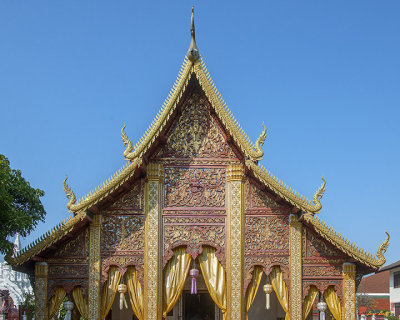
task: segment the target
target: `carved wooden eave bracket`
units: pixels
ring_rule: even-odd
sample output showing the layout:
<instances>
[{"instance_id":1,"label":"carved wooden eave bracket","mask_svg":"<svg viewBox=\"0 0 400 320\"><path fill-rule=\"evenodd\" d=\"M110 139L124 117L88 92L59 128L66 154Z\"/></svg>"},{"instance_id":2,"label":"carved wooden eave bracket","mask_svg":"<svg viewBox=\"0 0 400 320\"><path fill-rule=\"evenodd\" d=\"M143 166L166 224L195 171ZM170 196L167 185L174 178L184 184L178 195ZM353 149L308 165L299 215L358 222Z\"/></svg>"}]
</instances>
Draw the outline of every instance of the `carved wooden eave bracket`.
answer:
<instances>
[{"instance_id":1,"label":"carved wooden eave bracket","mask_svg":"<svg viewBox=\"0 0 400 320\"><path fill-rule=\"evenodd\" d=\"M306 213L314 214L319 213L322 208L322 205L320 201L325 191L326 181L322 176L322 184L314 194L312 202L308 199L301 195L285 184L277 178L270 172L261 165L256 164L252 161L248 160L245 163L249 170L251 170L257 179L261 181L267 187L279 196L300 210Z\"/></svg>"},{"instance_id":2,"label":"carved wooden eave bracket","mask_svg":"<svg viewBox=\"0 0 400 320\"><path fill-rule=\"evenodd\" d=\"M386 261L384 255L389 245L390 234L386 231L386 237L382 244L378 248L377 252L375 256L361 248L356 245L355 243L351 242L320 219L310 214L303 215L303 220L307 223L312 226L314 230L326 240L343 252L353 258L357 261L367 266L376 270L383 266Z\"/></svg>"},{"instance_id":3,"label":"carved wooden eave bracket","mask_svg":"<svg viewBox=\"0 0 400 320\"><path fill-rule=\"evenodd\" d=\"M73 231L80 223L85 221L85 220L89 221L86 213L80 213L72 217L72 216L67 218L59 224L44 234L24 248L15 256L11 256L10 254L6 255L5 259L8 263L14 267L19 266L32 259L36 256L40 254L47 249L51 249L54 245L56 243L61 240Z\"/></svg>"}]
</instances>

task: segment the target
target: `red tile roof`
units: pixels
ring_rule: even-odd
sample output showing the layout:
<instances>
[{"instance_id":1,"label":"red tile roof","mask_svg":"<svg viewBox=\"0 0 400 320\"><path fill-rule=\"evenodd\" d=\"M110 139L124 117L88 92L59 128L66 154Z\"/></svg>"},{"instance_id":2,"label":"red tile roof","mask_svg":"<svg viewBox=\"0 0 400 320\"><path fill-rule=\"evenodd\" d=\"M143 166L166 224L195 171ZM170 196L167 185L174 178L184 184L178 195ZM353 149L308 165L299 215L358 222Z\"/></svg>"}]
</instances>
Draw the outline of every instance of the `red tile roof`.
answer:
<instances>
[{"instance_id":1,"label":"red tile roof","mask_svg":"<svg viewBox=\"0 0 400 320\"><path fill-rule=\"evenodd\" d=\"M389 278L390 272L389 270L381 272L371 275L372 276L365 277L362 279L357 292L360 293L385 293L389 294Z\"/></svg>"}]
</instances>

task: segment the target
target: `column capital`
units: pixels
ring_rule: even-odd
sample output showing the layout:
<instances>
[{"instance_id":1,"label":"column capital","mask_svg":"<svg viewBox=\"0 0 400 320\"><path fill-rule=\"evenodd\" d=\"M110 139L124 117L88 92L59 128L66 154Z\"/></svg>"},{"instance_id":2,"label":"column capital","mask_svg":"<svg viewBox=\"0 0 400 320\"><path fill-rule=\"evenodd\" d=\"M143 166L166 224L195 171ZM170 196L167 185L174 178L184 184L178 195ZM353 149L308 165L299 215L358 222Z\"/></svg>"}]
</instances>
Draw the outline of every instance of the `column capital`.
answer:
<instances>
[{"instance_id":1,"label":"column capital","mask_svg":"<svg viewBox=\"0 0 400 320\"><path fill-rule=\"evenodd\" d=\"M35 265L35 276L38 277L47 277L48 273L48 264L45 262L36 262Z\"/></svg>"},{"instance_id":2,"label":"column capital","mask_svg":"<svg viewBox=\"0 0 400 320\"><path fill-rule=\"evenodd\" d=\"M356 271L356 266L354 263L350 263L346 262L347 263L343 263L342 268L342 274L343 276L348 278L355 279Z\"/></svg>"},{"instance_id":3,"label":"column capital","mask_svg":"<svg viewBox=\"0 0 400 320\"><path fill-rule=\"evenodd\" d=\"M155 163L149 163L147 166L146 170L147 172L147 178L146 176L147 181L158 181L162 182L163 178L163 167L161 164Z\"/></svg>"},{"instance_id":4,"label":"column capital","mask_svg":"<svg viewBox=\"0 0 400 320\"><path fill-rule=\"evenodd\" d=\"M227 181L244 181L246 177L245 173L245 169L243 165L241 164L232 164L234 165L229 165L227 169Z\"/></svg>"}]
</instances>

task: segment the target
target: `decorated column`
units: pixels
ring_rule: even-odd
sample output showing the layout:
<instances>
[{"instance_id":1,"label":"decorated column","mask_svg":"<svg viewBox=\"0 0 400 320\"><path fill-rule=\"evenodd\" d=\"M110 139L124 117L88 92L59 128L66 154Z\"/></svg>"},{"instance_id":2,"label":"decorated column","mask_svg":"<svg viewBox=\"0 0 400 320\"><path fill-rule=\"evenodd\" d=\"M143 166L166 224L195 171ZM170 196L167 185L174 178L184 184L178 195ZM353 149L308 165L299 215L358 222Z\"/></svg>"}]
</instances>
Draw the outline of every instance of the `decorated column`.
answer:
<instances>
[{"instance_id":1,"label":"decorated column","mask_svg":"<svg viewBox=\"0 0 400 320\"><path fill-rule=\"evenodd\" d=\"M227 295L227 320L239 320L245 318L244 287L244 246L245 202L245 172L242 165L229 165L227 172L227 240L226 253L227 261L226 265Z\"/></svg>"},{"instance_id":2,"label":"decorated column","mask_svg":"<svg viewBox=\"0 0 400 320\"><path fill-rule=\"evenodd\" d=\"M147 167L147 174L145 190L145 236L144 269L144 319L149 320L162 320L162 227L162 194L163 172L162 164L150 163Z\"/></svg>"},{"instance_id":3,"label":"decorated column","mask_svg":"<svg viewBox=\"0 0 400 320\"><path fill-rule=\"evenodd\" d=\"M35 320L48 320L47 299L47 292L48 270L48 266L46 262L36 262L35 267Z\"/></svg>"},{"instance_id":4,"label":"decorated column","mask_svg":"<svg viewBox=\"0 0 400 320\"><path fill-rule=\"evenodd\" d=\"M296 216L292 214L289 219L290 237L290 283L289 304L289 308L290 312L291 320L302 320L302 254L302 224L298 220Z\"/></svg>"},{"instance_id":5,"label":"decorated column","mask_svg":"<svg viewBox=\"0 0 400 320\"><path fill-rule=\"evenodd\" d=\"M90 248L89 253L89 278L88 301L88 318L95 320L100 320L100 278L101 267L100 246L101 220L101 215L95 214L89 230L89 244Z\"/></svg>"},{"instance_id":6,"label":"decorated column","mask_svg":"<svg viewBox=\"0 0 400 320\"><path fill-rule=\"evenodd\" d=\"M343 316L342 318L348 320L355 320L356 318L355 300L356 296L355 289L355 282L356 268L355 264L351 263L344 263L342 271L343 275L343 300L342 304L343 306L342 310Z\"/></svg>"}]
</instances>

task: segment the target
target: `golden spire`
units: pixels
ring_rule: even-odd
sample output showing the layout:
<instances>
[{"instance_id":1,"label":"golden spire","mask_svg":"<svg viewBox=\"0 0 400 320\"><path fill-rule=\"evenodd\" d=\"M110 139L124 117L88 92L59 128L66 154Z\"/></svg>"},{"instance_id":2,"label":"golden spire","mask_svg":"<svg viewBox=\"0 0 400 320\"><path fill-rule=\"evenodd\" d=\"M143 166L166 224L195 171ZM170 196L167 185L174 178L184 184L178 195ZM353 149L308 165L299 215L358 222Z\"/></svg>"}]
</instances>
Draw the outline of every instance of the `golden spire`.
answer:
<instances>
[{"instance_id":1,"label":"golden spire","mask_svg":"<svg viewBox=\"0 0 400 320\"><path fill-rule=\"evenodd\" d=\"M192 6L191 26L190 31L191 29L191 41L190 46L188 50L187 55L188 59L193 62L199 59L199 52L196 44L195 37L194 15L194 6Z\"/></svg>"}]
</instances>

